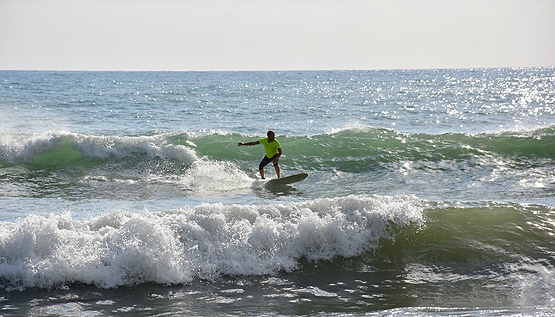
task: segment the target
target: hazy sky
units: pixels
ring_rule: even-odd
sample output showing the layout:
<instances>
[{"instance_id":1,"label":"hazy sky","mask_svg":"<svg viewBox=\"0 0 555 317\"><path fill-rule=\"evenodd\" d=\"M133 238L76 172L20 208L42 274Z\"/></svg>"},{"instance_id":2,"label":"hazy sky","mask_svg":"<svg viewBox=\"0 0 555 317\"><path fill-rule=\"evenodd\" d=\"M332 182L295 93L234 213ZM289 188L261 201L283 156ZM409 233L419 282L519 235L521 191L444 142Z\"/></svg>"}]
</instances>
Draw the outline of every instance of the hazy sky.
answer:
<instances>
[{"instance_id":1,"label":"hazy sky","mask_svg":"<svg viewBox=\"0 0 555 317\"><path fill-rule=\"evenodd\" d=\"M555 0L0 0L0 69L49 70L297 70L323 69L393 69L555 66Z\"/></svg>"}]
</instances>

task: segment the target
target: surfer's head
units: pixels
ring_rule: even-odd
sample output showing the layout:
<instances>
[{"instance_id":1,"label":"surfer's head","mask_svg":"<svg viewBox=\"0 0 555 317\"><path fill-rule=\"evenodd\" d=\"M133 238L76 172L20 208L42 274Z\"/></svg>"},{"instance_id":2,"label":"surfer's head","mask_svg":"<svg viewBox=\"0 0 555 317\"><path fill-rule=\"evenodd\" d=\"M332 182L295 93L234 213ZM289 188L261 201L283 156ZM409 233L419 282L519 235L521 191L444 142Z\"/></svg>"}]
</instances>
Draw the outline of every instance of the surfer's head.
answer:
<instances>
[{"instance_id":1,"label":"surfer's head","mask_svg":"<svg viewBox=\"0 0 555 317\"><path fill-rule=\"evenodd\" d=\"M267 133L267 134L269 141L271 141L275 138L275 134L274 131L270 130Z\"/></svg>"}]
</instances>

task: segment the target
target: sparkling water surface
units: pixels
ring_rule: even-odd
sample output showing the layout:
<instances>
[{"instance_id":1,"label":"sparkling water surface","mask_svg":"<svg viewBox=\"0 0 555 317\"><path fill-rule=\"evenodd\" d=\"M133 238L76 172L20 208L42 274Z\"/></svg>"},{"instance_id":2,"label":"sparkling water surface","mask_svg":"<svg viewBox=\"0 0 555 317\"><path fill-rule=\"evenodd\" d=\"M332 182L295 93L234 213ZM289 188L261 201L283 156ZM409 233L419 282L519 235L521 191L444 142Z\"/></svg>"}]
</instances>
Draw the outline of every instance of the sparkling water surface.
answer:
<instances>
[{"instance_id":1,"label":"sparkling water surface","mask_svg":"<svg viewBox=\"0 0 555 317\"><path fill-rule=\"evenodd\" d=\"M555 260L555 70L551 68L430 70L245 72L64 72L0 71L0 290L1 316L130 315L281 315L553 315ZM258 176L257 166L264 152L260 147L237 147L236 143L257 140L273 129L285 152L279 163L285 176L307 171L306 181L271 189Z\"/></svg>"}]
</instances>

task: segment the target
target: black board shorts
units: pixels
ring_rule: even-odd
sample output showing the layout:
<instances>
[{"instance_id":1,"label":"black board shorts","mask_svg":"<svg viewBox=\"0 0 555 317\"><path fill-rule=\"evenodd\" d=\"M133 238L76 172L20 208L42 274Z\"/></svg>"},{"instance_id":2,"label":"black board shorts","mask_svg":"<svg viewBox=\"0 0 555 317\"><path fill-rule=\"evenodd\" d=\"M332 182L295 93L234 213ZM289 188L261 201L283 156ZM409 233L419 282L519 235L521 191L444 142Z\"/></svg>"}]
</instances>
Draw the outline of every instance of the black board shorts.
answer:
<instances>
[{"instance_id":1,"label":"black board shorts","mask_svg":"<svg viewBox=\"0 0 555 317\"><path fill-rule=\"evenodd\" d=\"M269 158L266 156L265 155L261 162L259 166L259 170L261 170L267 165L271 162L272 162L275 156L279 154L277 154L272 157L273 158ZM274 164L274 166L277 166L277 164Z\"/></svg>"}]
</instances>

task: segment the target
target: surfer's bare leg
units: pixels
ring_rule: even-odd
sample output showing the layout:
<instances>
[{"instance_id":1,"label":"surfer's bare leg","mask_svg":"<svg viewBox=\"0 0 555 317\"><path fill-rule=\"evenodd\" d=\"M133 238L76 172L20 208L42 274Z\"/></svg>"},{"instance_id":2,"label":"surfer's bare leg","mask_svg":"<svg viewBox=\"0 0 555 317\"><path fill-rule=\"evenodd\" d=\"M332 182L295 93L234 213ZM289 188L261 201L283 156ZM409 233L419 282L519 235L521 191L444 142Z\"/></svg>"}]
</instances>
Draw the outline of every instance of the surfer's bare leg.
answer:
<instances>
[{"instance_id":1,"label":"surfer's bare leg","mask_svg":"<svg viewBox=\"0 0 555 317\"><path fill-rule=\"evenodd\" d=\"M259 171L261 178L261 179L265 179L264 175L264 171L265 170L261 169Z\"/></svg>"},{"instance_id":2,"label":"surfer's bare leg","mask_svg":"<svg viewBox=\"0 0 555 317\"><path fill-rule=\"evenodd\" d=\"M278 164L276 163L274 163L274 167L276 172L277 178L280 178L280 169Z\"/></svg>"}]
</instances>

